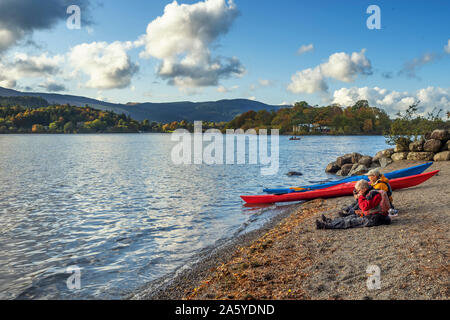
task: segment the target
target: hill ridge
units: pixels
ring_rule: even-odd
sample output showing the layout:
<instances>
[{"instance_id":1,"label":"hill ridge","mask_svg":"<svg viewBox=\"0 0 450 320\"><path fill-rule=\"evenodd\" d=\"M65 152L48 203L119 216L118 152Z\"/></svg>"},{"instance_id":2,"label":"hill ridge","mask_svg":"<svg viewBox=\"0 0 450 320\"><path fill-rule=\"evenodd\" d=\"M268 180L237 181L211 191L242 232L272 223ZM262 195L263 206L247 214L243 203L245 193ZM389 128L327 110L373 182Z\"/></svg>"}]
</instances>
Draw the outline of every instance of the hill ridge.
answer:
<instances>
[{"instance_id":1,"label":"hill ridge","mask_svg":"<svg viewBox=\"0 0 450 320\"><path fill-rule=\"evenodd\" d=\"M77 106L83 106L87 104L91 107L102 110L108 111L112 111L119 114L124 113L131 116L134 119L141 121L146 119L152 121L163 122L182 121L180 120L193 121L199 120L219 122L224 121L230 121L238 115L251 110L257 111L262 110L276 110L284 106L275 106L252 100L240 98L234 99L223 99L215 101L195 102L187 101L158 103L156 102L148 102L125 104L107 102L87 97L64 94L36 92L23 92L12 89L0 87L0 96L8 97L15 96L26 96L41 97L49 102L49 104L69 104Z\"/></svg>"}]
</instances>

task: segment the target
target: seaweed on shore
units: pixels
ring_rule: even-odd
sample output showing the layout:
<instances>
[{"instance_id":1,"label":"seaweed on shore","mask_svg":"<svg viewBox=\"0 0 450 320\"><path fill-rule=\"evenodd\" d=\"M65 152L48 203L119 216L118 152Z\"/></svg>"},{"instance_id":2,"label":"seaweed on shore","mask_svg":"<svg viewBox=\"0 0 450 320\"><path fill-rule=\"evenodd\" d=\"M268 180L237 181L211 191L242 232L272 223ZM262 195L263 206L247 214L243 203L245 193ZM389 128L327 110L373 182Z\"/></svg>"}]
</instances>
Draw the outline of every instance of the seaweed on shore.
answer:
<instances>
[{"instance_id":1,"label":"seaweed on shore","mask_svg":"<svg viewBox=\"0 0 450 320\"><path fill-rule=\"evenodd\" d=\"M284 239L289 236L296 236L298 226L307 218L315 215L323 210L323 200L319 199L307 203L297 212L285 220L277 227L272 229L247 247L240 247L229 261L220 265L213 270L208 278L190 292L186 293L185 299L241 299L245 300L260 299L305 299L304 291L300 289L299 282L308 275L302 272L302 267L311 264L312 260L307 248L301 243L285 245Z\"/></svg>"}]
</instances>

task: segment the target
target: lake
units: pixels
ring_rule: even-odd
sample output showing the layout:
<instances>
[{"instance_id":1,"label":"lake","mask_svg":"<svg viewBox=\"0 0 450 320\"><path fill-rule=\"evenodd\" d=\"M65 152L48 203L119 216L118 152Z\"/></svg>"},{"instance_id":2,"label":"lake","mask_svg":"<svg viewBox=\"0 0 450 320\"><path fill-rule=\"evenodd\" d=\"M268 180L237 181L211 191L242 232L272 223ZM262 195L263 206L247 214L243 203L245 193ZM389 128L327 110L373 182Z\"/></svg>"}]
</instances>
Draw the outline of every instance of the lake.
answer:
<instances>
[{"instance_id":1,"label":"lake","mask_svg":"<svg viewBox=\"0 0 450 320\"><path fill-rule=\"evenodd\" d=\"M181 267L188 268L199 252L225 242L240 234L257 228L290 206L283 205L255 208L244 207L239 195L261 193L264 187L296 186L338 179L323 172L327 164L344 153L357 152L373 156L377 151L388 148L382 136L308 136L299 141L289 141L289 137L280 136L280 169L276 175L262 177L260 165L174 165L171 160L171 151L176 142L171 141L171 134L97 134L93 135L0 135L0 299L119 299L146 283L159 278ZM80 268L80 290L70 290L66 283L71 274L66 272L72 265ZM300 171L304 176L287 176L288 171Z\"/></svg>"}]
</instances>

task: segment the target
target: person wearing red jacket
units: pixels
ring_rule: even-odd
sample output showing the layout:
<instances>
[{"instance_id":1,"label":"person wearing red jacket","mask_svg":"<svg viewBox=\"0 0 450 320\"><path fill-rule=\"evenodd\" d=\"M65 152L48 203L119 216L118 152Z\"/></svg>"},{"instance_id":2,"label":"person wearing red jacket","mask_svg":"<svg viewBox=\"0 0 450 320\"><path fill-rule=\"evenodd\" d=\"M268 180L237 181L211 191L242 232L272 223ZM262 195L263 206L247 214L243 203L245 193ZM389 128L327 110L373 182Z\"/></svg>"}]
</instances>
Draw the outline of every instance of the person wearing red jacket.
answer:
<instances>
[{"instance_id":1,"label":"person wearing red jacket","mask_svg":"<svg viewBox=\"0 0 450 320\"><path fill-rule=\"evenodd\" d=\"M356 215L352 215L345 217L341 217L334 219L329 219L322 215L322 221L316 220L316 225L317 229L344 229L362 227L370 227L382 225L390 225L391 220L387 212L383 212L380 205L382 201L382 196L379 191L373 189L371 190L367 180L359 180L355 186L354 197L358 202L360 210L355 211Z\"/></svg>"}]
</instances>

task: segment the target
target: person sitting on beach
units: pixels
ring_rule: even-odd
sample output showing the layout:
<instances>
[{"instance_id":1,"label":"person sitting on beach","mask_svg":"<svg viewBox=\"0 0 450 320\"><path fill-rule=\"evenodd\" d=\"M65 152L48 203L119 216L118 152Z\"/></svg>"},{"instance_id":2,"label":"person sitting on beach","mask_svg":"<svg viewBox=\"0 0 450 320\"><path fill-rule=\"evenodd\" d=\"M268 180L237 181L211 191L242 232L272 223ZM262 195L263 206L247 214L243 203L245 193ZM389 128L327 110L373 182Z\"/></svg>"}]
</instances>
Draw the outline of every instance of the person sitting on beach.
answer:
<instances>
[{"instance_id":1,"label":"person sitting on beach","mask_svg":"<svg viewBox=\"0 0 450 320\"><path fill-rule=\"evenodd\" d=\"M370 181L370 186L374 189L379 190L383 190L388 194L391 207L391 208L388 213L392 216L398 215L398 210L395 209L393 205L392 190L391 185L390 187L389 180L377 169L373 169L368 172L368 177Z\"/></svg>"},{"instance_id":2,"label":"person sitting on beach","mask_svg":"<svg viewBox=\"0 0 450 320\"><path fill-rule=\"evenodd\" d=\"M390 207L388 197L384 190L379 190L371 189L369 183L365 180L359 180L355 186L355 198L357 198L360 210L355 210L355 214L345 217L341 217L334 219L330 219L322 215L322 221L316 220L316 225L317 229L344 229L362 227L370 227L382 225L389 225L391 222L388 211Z\"/></svg>"},{"instance_id":3,"label":"person sitting on beach","mask_svg":"<svg viewBox=\"0 0 450 320\"><path fill-rule=\"evenodd\" d=\"M380 190L384 190L388 195L391 207L389 211L390 216L397 216L399 211L395 209L393 205L392 190L391 185L390 187L389 180L377 169L373 169L368 172L368 176L370 183L370 187L369 191L373 189ZM348 217L346 216L356 215L355 211L360 210L359 205L357 197L355 202L339 211L339 215L342 217Z\"/></svg>"}]
</instances>

